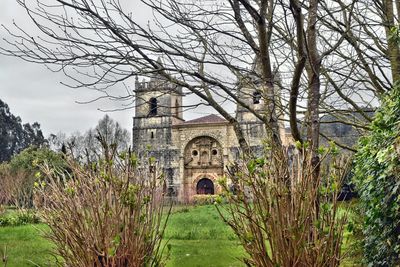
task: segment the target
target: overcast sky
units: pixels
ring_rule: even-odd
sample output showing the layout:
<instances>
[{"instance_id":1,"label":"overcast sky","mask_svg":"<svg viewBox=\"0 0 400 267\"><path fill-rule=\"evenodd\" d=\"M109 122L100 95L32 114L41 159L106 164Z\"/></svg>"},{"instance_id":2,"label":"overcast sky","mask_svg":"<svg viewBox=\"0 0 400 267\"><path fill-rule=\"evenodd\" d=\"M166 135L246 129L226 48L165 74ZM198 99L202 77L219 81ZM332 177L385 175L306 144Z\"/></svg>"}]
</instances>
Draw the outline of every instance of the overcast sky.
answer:
<instances>
[{"instance_id":1,"label":"overcast sky","mask_svg":"<svg viewBox=\"0 0 400 267\"><path fill-rule=\"evenodd\" d=\"M48 70L45 66L26 62L19 59L0 55L0 98L8 104L12 113L21 117L22 121L32 123L36 121L40 123L45 136L61 131L67 133L78 131L84 132L91 127L94 127L99 119L106 114L102 110L118 109L123 108L124 103L108 101L100 101L89 104L79 104L78 102L90 101L98 96L96 92L86 89L71 89L59 83L68 80L60 73L54 73ZM27 16L25 12L16 2L16 0L1 0L0 9L0 24L10 27L14 20L25 29L34 31L34 27ZM132 118L134 115L133 107L122 111L116 111L107 113L113 118L119 122L125 128L131 131ZM132 10L143 16L138 19L147 21L151 13L140 10L137 4L140 1L134 0L127 0L126 5L131 5ZM197 112L185 113L185 119L196 117L206 113L201 110L197 110ZM5 30L1 27L0 32L0 39L3 39L7 34ZM1 40L0 45L4 45L3 40Z\"/></svg>"},{"instance_id":2,"label":"overcast sky","mask_svg":"<svg viewBox=\"0 0 400 267\"><path fill-rule=\"evenodd\" d=\"M106 114L98 109L104 109L121 108L121 103L106 101L98 102L90 104L78 104L77 102L92 100L96 95L94 91L77 89L71 89L59 83L67 79L60 73L52 73L44 66L26 62L19 59L0 55L0 98L8 104L13 114L20 116L23 122L39 122L46 137L51 133L56 133L60 131L69 133L76 131L85 131L89 128L95 126L98 120ZM1 0L0 9L0 23L10 27L14 18L17 23L29 28L32 28L24 10L19 7L15 0ZM122 111L109 113L110 116L119 122L130 131L133 113L133 109L129 109ZM1 38L5 38L6 32L1 28L0 33Z\"/></svg>"}]
</instances>

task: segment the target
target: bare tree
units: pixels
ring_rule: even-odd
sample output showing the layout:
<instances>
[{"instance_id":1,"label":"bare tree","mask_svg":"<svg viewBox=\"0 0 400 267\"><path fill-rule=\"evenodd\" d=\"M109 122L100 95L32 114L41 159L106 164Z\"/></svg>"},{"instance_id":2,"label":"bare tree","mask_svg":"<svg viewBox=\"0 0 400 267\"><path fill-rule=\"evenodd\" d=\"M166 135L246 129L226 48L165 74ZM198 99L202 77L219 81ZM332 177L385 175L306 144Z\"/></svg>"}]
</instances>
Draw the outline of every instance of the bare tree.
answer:
<instances>
[{"instance_id":1,"label":"bare tree","mask_svg":"<svg viewBox=\"0 0 400 267\"><path fill-rule=\"evenodd\" d=\"M334 114L338 121L343 121L357 128L366 129L366 124L370 119L364 108L370 107L379 95L390 88L391 81L398 75L398 46L389 41L390 27L396 23L399 3L390 1L375 1L370 11L367 1L342 0L326 1L238 0L220 1L142 0L141 5L154 13L151 22L142 24L137 14L127 12L128 8L118 1L90 0L37 0L33 1L17 0L40 31L39 36L33 36L18 26L5 28L10 35L8 43L1 50L3 54L16 56L31 62L48 65L52 70L64 72L72 81L69 86L95 88L111 98L110 86L127 81L133 76L149 77L158 76L168 82L182 87L213 108L233 125L241 148L247 152L249 148L237 118L231 114L227 104L238 105L250 112L266 125L271 143L280 146L278 114L284 113L289 120L293 137L297 141L309 140L314 151L318 146L320 114ZM263 112L254 109L240 94L244 81L261 94L266 104ZM355 116L348 116L350 109L360 113L362 120ZM280 84L276 84L278 72L282 74ZM282 97L277 95L279 85ZM385 38L379 38L382 32Z\"/></svg>"},{"instance_id":2,"label":"bare tree","mask_svg":"<svg viewBox=\"0 0 400 267\"><path fill-rule=\"evenodd\" d=\"M94 131L95 131L94 135L99 145L103 150L101 154L106 156L106 160L110 160L116 156L118 152L127 151L129 146L129 135L126 129L122 128L119 123L114 121L106 114L98 123ZM87 142L94 143L89 141L93 135L93 131L89 130L87 134ZM92 146L88 145L87 148L93 147L93 143ZM97 150L92 148L93 151Z\"/></svg>"},{"instance_id":3,"label":"bare tree","mask_svg":"<svg viewBox=\"0 0 400 267\"><path fill-rule=\"evenodd\" d=\"M38 0L33 3L22 0L18 1L41 32L41 36L31 36L18 27L8 32L16 39L9 42L10 46L2 49L3 53L20 57L28 61L47 64L56 71L62 71L75 82L70 86L83 87L93 87L98 90L104 90L135 75L150 76L155 74L195 94L216 110L234 126L240 145L245 152L249 149L237 120L224 107L223 103L229 102L240 105L252 113L266 125L273 144L281 145L276 110L279 106L276 100L271 54L274 19L278 1L268 1L252 2L245 0L233 0L226 3L216 1L209 3L187 3L183 1L160 1L148 0L142 2L155 13L153 24L146 26L139 24L131 14L127 13L118 1L99 1L91 0L71 1L59 0L53 5L48 5L45 0ZM256 77L267 107L264 113L257 112L251 108L249 104L239 97L239 81L250 76ZM250 68L254 61L260 68ZM162 56L163 61L157 61L158 56Z\"/></svg>"},{"instance_id":4,"label":"bare tree","mask_svg":"<svg viewBox=\"0 0 400 267\"><path fill-rule=\"evenodd\" d=\"M129 147L130 140L128 131L122 127L119 123L115 121L106 114L98 123L94 129L89 129L83 134L79 132L75 132L67 136L66 134L62 133L50 136L50 141L52 149L57 151L61 151L69 155L76 160L88 164L98 161L105 158L109 159L114 157L119 153L126 152Z\"/></svg>"},{"instance_id":5,"label":"bare tree","mask_svg":"<svg viewBox=\"0 0 400 267\"><path fill-rule=\"evenodd\" d=\"M344 40L332 53L329 59L322 67L321 72L323 77L330 89L327 93L331 95L332 102L325 101L323 110L333 115L335 120L344 122L363 131L368 130L368 124L371 120L374 108L378 103L383 94L391 89L394 81L398 80L400 76L400 47L391 37L392 30L399 22L399 16L400 6L399 1L388 0L370 1L349 1L336 0L332 1L322 1L321 8L325 11L319 15L320 22L333 34L340 34ZM351 108L357 115L348 112Z\"/></svg>"}]
</instances>

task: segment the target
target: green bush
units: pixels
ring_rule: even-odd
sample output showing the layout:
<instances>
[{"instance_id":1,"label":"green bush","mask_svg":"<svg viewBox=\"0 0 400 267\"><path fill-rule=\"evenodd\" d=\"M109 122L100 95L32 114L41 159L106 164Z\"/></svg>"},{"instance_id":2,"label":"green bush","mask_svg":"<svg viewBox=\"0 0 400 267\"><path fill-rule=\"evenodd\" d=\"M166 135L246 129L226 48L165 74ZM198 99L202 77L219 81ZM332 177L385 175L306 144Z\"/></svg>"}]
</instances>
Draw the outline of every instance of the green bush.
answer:
<instances>
[{"instance_id":1,"label":"green bush","mask_svg":"<svg viewBox=\"0 0 400 267\"><path fill-rule=\"evenodd\" d=\"M195 195L194 194L193 199L194 204L199 205L209 205L214 203L217 196L218 195Z\"/></svg>"},{"instance_id":2,"label":"green bush","mask_svg":"<svg viewBox=\"0 0 400 267\"><path fill-rule=\"evenodd\" d=\"M4 163L0 164L0 204L10 205L14 205L20 208L33 208L33 187L34 183L38 178L34 176L39 170L39 165L47 164L59 169L66 171L66 165L61 154L54 152L47 148L40 148L31 146L13 157L9 163Z\"/></svg>"},{"instance_id":3,"label":"green bush","mask_svg":"<svg viewBox=\"0 0 400 267\"><path fill-rule=\"evenodd\" d=\"M362 212L364 216L363 231L365 237L363 241L364 252L364 256L367 263L374 266L392 266L400 264L400 196L400 178L399 180L400 163L399 159L400 153L400 85L398 82L389 94L384 97L381 108L376 114L371 126L371 131L369 135L360 139L358 151L355 160L355 171L354 181L360 196L360 203Z\"/></svg>"},{"instance_id":4,"label":"green bush","mask_svg":"<svg viewBox=\"0 0 400 267\"><path fill-rule=\"evenodd\" d=\"M9 226L18 226L30 224L36 224L41 222L39 217L35 212L26 210L28 211L18 211L17 213L13 213L6 215L0 217L0 227Z\"/></svg>"}]
</instances>

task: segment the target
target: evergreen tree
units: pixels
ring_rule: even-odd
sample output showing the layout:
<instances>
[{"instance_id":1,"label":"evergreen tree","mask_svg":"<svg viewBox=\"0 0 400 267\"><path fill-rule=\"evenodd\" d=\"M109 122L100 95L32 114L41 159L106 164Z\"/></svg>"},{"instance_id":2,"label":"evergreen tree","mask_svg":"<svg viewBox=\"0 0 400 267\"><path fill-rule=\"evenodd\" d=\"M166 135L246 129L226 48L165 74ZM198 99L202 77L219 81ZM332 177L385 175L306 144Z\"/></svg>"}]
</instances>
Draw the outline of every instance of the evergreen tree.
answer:
<instances>
[{"instance_id":1,"label":"evergreen tree","mask_svg":"<svg viewBox=\"0 0 400 267\"><path fill-rule=\"evenodd\" d=\"M17 154L24 149L32 145L39 147L45 145L46 141L40 128L40 124L36 122L32 124L27 123L22 125L21 117L16 116L11 113L8 105L0 99L0 162L9 161L13 155Z\"/></svg>"}]
</instances>

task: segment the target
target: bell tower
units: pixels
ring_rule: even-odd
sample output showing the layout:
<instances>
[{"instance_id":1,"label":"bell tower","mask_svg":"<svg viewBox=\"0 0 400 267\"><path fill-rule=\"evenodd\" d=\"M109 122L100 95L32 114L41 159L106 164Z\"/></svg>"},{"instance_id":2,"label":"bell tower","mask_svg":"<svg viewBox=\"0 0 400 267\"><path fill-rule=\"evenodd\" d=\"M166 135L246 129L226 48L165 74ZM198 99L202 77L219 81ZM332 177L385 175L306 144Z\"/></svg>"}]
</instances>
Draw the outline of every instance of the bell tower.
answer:
<instances>
[{"instance_id":1,"label":"bell tower","mask_svg":"<svg viewBox=\"0 0 400 267\"><path fill-rule=\"evenodd\" d=\"M133 148L136 153L142 152L149 146L154 147L150 150L156 149L166 149L171 143L171 125L183 121L182 106L182 88L175 85L167 81L162 77L158 76L154 76L148 81L144 81L140 82L136 76L135 87L135 115L133 119Z\"/></svg>"},{"instance_id":2,"label":"bell tower","mask_svg":"<svg viewBox=\"0 0 400 267\"><path fill-rule=\"evenodd\" d=\"M166 185L167 195L176 199L179 186L175 183L179 176L179 151L173 143L172 126L183 122L182 105L182 88L169 82L162 77L155 75L149 80L140 82L136 77L135 86L135 116L133 117L132 140L132 149L142 160L144 155L155 157L157 166L163 169L166 179Z\"/></svg>"},{"instance_id":3,"label":"bell tower","mask_svg":"<svg viewBox=\"0 0 400 267\"><path fill-rule=\"evenodd\" d=\"M255 60L250 74L242 78L239 82L238 96L251 109L260 114L266 111L265 90L265 86L258 74L260 71L259 61ZM236 117L239 123L240 123L250 145L251 146L260 146L262 140L266 135L266 129L264 124L251 112L238 103L236 113ZM280 76L278 71L274 69L274 82L273 80L276 104L276 110L279 120L279 133L283 142L285 143L285 133L281 100L281 94L279 85L280 83Z\"/></svg>"}]
</instances>

